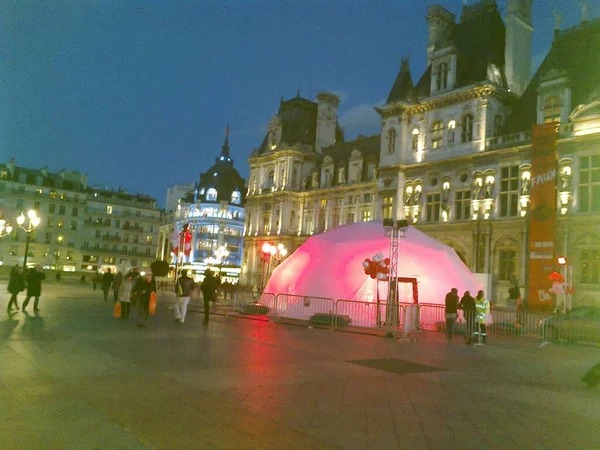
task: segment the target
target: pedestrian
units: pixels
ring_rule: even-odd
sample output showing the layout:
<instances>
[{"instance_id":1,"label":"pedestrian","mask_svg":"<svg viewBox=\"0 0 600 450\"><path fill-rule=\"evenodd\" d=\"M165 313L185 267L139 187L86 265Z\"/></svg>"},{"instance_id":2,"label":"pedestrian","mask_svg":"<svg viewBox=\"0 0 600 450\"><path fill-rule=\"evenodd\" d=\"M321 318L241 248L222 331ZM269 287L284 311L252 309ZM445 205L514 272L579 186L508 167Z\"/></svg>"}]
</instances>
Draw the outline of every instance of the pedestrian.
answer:
<instances>
[{"instance_id":1,"label":"pedestrian","mask_svg":"<svg viewBox=\"0 0 600 450\"><path fill-rule=\"evenodd\" d=\"M101 281L104 299L105 302L107 302L109 290L114 280L114 276L111 272L111 268L108 268L102 277L102 281Z\"/></svg>"},{"instance_id":2,"label":"pedestrian","mask_svg":"<svg viewBox=\"0 0 600 450\"><path fill-rule=\"evenodd\" d=\"M210 302L215 302L217 294L216 292L219 285L219 281L214 277L211 271L208 268L205 272L205 277L201 285L202 295L203 293L204 315L204 324L209 324L209 318Z\"/></svg>"},{"instance_id":3,"label":"pedestrian","mask_svg":"<svg viewBox=\"0 0 600 450\"><path fill-rule=\"evenodd\" d=\"M446 330L446 336L448 341L451 341L454 333L454 328L457 316L457 310L459 301L458 292L457 288L452 288L450 292L446 294L445 301L445 308Z\"/></svg>"},{"instance_id":4,"label":"pedestrian","mask_svg":"<svg viewBox=\"0 0 600 450\"><path fill-rule=\"evenodd\" d=\"M188 271L184 269L180 277L176 283L176 298L174 308L174 314L175 320L184 323L186 315L187 309L191 294L195 286L194 282L188 275Z\"/></svg>"},{"instance_id":5,"label":"pedestrian","mask_svg":"<svg viewBox=\"0 0 600 450\"><path fill-rule=\"evenodd\" d=\"M113 283L112 281L113 288L114 300L115 304L118 301L119 297L119 291L123 281L123 276L122 272L118 271L114 278Z\"/></svg>"},{"instance_id":6,"label":"pedestrian","mask_svg":"<svg viewBox=\"0 0 600 450\"><path fill-rule=\"evenodd\" d=\"M60 282L61 280L61 272L59 271L57 271L55 278L57 282Z\"/></svg>"},{"instance_id":7,"label":"pedestrian","mask_svg":"<svg viewBox=\"0 0 600 450\"><path fill-rule=\"evenodd\" d=\"M130 272L124 276L118 292L118 300L121 304L121 319L128 319L130 315L131 302L131 298L132 294L134 273Z\"/></svg>"},{"instance_id":8,"label":"pedestrian","mask_svg":"<svg viewBox=\"0 0 600 450\"><path fill-rule=\"evenodd\" d=\"M477 331L475 333L478 339L478 342L486 344L487 338L486 325L487 317L491 309L490 302L485 298L483 290L479 290L475 299Z\"/></svg>"},{"instance_id":9,"label":"pedestrian","mask_svg":"<svg viewBox=\"0 0 600 450\"><path fill-rule=\"evenodd\" d=\"M151 293L156 291L156 282L152 272L148 269L143 276L138 276L133 289L138 306L138 327L146 327L149 311L149 302Z\"/></svg>"},{"instance_id":10,"label":"pedestrian","mask_svg":"<svg viewBox=\"0 0 600 450\"><path fill-rule=\"evenodd\" d=\"M11 295L9 302L7 306L7 313L10 313L12 309L12 305L14 304L17 311L19 310L17 299L17 294L25 289L25 281L22 266L16 266L11 269L9 283L7 289Z\"/></svg>"},{"instance_id":11,"label":"pedestrian","mask_svg":"<svg viewBox=\"0 0 600 450\"><path fill-rule=\"evenodd\" d=\"M34 297L34 312L36 313L40 311L39 306L39 299L41 295L42 282L46 277L41 265L36 265L35 268L30 269L27 274L26 281L27 279L27 295L25 300L22 305L22 309L24 312L31 298Z\"/></svg>"},{"instance_id":12,"label":"pedestrian","mask_svg":"<svg viewBox=\"0 0 600 450\"><path fill-rule=\"evenodd\" d=\"M463 312L465 318L466 324L465 344L470 345L473 337L476 311L475 299L470 295L470 291L466 290L464 294L460 301L459 307Z\"/></svg>"}]
</instances>

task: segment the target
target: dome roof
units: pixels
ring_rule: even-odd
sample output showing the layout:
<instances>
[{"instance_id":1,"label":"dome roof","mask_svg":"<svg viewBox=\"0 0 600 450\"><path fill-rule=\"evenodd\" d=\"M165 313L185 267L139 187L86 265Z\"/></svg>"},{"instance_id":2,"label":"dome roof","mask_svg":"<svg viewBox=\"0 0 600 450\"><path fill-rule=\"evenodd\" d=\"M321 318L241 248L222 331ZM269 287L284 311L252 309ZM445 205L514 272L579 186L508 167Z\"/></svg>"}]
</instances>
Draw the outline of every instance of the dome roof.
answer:
<instances>
[{"instance_id":1,"label":"dome roof","mask_svg":"<svg viewBox=\"0 0 600 450\"><path fill-rule=\"evenodd\" d=\"M215 160L215 164L209 168L206 172L200 174L200 179L197 187L198 189L197 200L204 202L213 202L218 203L222 201L228 201L229 203L243 205L245 197L245 181L234 167L233 160L229 154L229 146L228 142L229 126L227 128L225 140L220 154ZM234 196L235 192L239 193Z\"/></svg>"}]
</instances>

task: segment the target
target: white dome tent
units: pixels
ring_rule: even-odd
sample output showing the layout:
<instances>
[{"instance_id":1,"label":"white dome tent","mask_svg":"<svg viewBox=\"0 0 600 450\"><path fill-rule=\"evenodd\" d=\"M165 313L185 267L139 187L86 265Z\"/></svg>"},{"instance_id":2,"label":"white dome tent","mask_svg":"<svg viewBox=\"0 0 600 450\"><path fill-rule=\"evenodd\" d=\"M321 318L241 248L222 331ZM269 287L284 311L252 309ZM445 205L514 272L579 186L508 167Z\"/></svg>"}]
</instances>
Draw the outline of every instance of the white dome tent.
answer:
<instances>
[{"instance_id":1,"label":"white dome tent","mask_svg":"<svg viewBox=\"0 0 600 450\"><path fill-rule=\"evenodd\" d=\"M264 290L267 293L314 297L372 302L376 302L376 281L365 274L362 262L381 252L386 258L390 255L390 238L385 236L382 221L371 221L338 227L327 232L311 237L274 270ZM452 248L409 226L405 231L399 246L398 277L416 278L418 289L418 303L443 304L446 293L453 287L457 288L460 296L468 289L473 296L482 286ZM399 299L401 303L412 303L412 285L408 283L399 283ZM380 300L385 301L387 297L387 282L379 282ZM294 308L296 318L307 319L308 310L303 312L302 308ZM298 302L302 302L302 297L296 297Z\"/></svg>"}]
</instances>

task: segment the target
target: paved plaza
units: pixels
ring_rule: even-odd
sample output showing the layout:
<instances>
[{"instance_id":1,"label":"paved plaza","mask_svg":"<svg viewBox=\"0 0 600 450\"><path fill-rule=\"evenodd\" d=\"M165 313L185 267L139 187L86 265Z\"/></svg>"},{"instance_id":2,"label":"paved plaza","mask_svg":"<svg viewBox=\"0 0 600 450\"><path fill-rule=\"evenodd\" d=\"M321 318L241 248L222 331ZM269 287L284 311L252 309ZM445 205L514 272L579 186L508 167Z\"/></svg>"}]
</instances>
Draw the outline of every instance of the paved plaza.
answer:
<instances>
[{"instance_id":1,"label":"paved plaza","mask_svg":"<svg viewBox=\"0 0 600 450\"><path fill-rule=\"evenodd\" d=\"M77 284L48 282L44 287L40 314L6 314L7 294L0 313L0 447L8 449L295 449L515 449L600 449L600 388L587 389L579 381L585 369L600 361L600 348L561 344L539 347L540 341L492 336L486 348L469 347L459 338L449 345L441 334L427 333L414 344L403 344L393 339L214 315L208 327L202 326L202 314L191 312L185 324L176 323L166 305L161 305L146 329L135 327L135 314L128 322L112 318L112 302L105 303L99 290ZM6 294L5 281L0 281L0 290Z\"/></svg>"}]
</instances>

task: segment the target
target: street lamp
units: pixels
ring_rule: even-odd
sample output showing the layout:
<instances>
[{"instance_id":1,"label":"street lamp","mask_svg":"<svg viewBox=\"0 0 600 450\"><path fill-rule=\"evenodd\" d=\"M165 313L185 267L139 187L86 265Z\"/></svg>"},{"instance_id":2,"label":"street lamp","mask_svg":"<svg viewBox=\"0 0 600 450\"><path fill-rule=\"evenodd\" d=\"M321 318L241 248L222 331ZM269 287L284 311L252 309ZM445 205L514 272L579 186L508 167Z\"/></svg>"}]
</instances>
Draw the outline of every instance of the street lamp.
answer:
<instances>
[{"instance_id":1,"label":"street lamp","mask_svg":"<svg viewBox=\"0 0 600 450\"><path fill-rule=\"evenodd\" d=\"M265 241L261 247L262 253L263 270L261 272L261 292L264 287L269 276L270 268L272 259L275 259L277 266L288 253L288 251L284 244L280 243L276 245L273 245Z\"/></svg>"},{"instance_id":2,"label":"street lamp","mask_svg":"<svg viewBox=\"0 0 600 450\"><path fill-rule=\"evenodd\" d=\"M227 250L225 245L222 245L216 250L214 252L216 258L219 266L219 274L220 278L222 275L222 270L223 262L228 256L230 252ZM221 278L221 282L222 282L222 278Z\"/></svg>"},{"instance_id":3,"label":"street lamp","mask_svg":"<svg viewBox=\"0 0 600 450\"><path fill-rule=\"evenodd\" d=\"M26 265L28 256L31 234L34 230L40 223L41 219L37 215L36 210L30 209L27 214L27 219L22 212L17 218L17 223L21 229L23 229L26 233L26 242L24 259L23 266L25 271L27 267ZM27 226L24 225L28 219Z\"/></svg>"},{"instance_id":4,"label":"street lamp","mask_svg":"<svg viewBox=\"0 0 600 450\"><path fill-rule=\"evenodd\" d=\"M0 238L10 234L11 233L13 229L11 225L7 223L5 219L0 219Z\"/></svg>"},{"instance_id":5,"label":"street lamp","mask_svg":"<svg viewBox=\"0 0 600 450\"><path fill-rule=\"evenodd\" d=\"M60 248L57 248L55 254L55 269L58 270L58 262L60 255ZM62 244L63 240L64 239L62 235L57 237L57 241L59 246Z\"/></svg>"}]
</instances>

